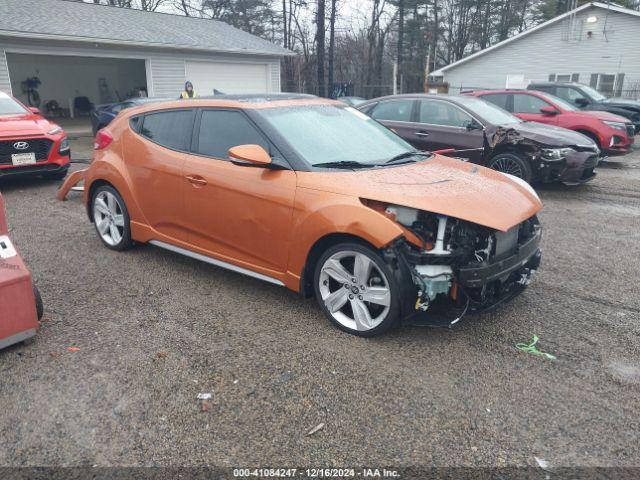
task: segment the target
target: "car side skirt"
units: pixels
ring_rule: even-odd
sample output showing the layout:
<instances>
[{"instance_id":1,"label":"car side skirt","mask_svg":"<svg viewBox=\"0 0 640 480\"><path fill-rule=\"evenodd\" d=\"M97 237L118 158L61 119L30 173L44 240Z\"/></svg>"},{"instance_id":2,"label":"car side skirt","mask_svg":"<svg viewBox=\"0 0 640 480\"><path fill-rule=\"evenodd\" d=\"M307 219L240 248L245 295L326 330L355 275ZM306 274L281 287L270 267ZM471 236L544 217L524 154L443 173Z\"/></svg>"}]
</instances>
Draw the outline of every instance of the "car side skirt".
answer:
<instances>
[{"instance_id":1,"label":"car side skirt","mask_svg":"<svg viewBox=\"0 0 640 480\"><path fill-rule=\"evenodd\" d=\"M222 261L217 259L193 252L189 250L156 240L151 240L149 243L164 249L207 263L239 273L270 283L280 286L286 286L283 282L274 278Z\"/></svg>"}]
</instances>

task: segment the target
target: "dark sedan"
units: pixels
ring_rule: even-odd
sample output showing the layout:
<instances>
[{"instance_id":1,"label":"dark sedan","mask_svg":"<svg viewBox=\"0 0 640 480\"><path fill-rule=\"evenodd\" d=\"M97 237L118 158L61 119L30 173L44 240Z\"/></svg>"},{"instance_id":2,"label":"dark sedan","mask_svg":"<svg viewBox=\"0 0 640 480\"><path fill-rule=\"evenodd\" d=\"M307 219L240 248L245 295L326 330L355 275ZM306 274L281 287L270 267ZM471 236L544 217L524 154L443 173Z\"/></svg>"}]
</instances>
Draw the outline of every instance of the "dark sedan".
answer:
<instances>
[{"instance_id":1,"label":"dark sedan","mask_svg":"<svg viewBox=\"0 0 640 480\"><path fill-rule=\"evenodd\" d=\"M545 92L559 97L583 110L600 111L604 111L628 118L634 125L636 134L640 132L640 101L636 100L616 97L612 98L607 98L592 87L582 84L574 82L536 82L528 85L527 89Z\"/></svg>"},{"instance_id":2,"label":"dark sedan","mask_svg":"<svg viewBox=\"0 0 640 480\"><path fill-rule=\"evenodd\" d=\"M437 151L470 161L521 178L530 183L561 181L567 184L577 184L587 182L595 177L595 168L599 160L599 149L593 141L582 134L565 129L533 122L525 122L499 107L478 98L463 96L414 94L385 97L372 100L356 107L389 128L418 149L429 151Z\"/></svg>"},{"instance_id":3,"label":"dark sedan","mask_svg":"<svg viewBox=\"0 0 640 480\"><path fill-rule=\"evenodd\" d=\"M97 106L91 113L92 130L94 135L101 129L107 126L117 115L120 111L137 106L164 101L171 100L167 98L144 98L133 98L117 103L101 105Z\"/></svg>"}]
</instances>

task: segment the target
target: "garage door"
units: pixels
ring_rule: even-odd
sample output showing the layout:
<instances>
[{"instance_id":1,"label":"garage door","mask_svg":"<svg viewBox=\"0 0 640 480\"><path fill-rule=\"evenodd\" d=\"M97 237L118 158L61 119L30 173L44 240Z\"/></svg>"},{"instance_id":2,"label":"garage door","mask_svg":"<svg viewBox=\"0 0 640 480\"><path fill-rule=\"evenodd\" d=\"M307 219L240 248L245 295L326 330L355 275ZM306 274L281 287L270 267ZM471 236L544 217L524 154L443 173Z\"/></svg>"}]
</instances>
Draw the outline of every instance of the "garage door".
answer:
<instances>
[{"instance_id":1,"label":"garage door","mask_svg":"<svg viewBox=\"0 0 640 480\"><path fill-rule=\"evenodd\" d=\"M269 91L267 71L268 64L255 64L212 62L186 62L187 79L191 81L199 95L211 95L215 89L223 93L232 94L265 93Z\"/></svg>"}]
</instances>

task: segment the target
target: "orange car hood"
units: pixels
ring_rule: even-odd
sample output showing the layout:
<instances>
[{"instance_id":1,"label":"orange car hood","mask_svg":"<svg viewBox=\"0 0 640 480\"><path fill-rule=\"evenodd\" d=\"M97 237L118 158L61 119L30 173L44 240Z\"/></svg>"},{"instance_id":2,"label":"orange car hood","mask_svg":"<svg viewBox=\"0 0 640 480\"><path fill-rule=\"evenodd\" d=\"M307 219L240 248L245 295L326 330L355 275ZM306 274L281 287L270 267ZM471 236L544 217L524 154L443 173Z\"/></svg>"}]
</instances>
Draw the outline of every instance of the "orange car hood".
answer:
<instances>
[{"instance_id":1,"label":"orange car hood","mask_svg":"<svg viewBox=\"0 0 640 480\"><path fill-rule=\"evenodd\" d=\"M505 231L540 211L542 207L540 200L526 187L491 169L438 155L425 161L404 166L357 171L313 172L298 172L298 187L346 195L419 209L460 219L499 230Z\"/></svg>"}]
</instances>

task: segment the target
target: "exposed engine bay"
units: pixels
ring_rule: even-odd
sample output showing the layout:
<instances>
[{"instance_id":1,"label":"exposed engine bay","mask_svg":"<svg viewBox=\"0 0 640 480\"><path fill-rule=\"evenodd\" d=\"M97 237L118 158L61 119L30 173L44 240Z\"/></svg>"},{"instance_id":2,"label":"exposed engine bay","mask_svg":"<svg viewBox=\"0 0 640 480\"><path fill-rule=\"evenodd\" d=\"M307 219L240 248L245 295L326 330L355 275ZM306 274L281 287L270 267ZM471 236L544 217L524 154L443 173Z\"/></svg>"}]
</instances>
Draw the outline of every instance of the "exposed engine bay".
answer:
<instances>
[{"instance_id":1,"label":"exposed engine bay","mask_svg":"<svg viewBox=\"0 0 640 480\"><path fill-rule=\"evenodd\" d=\"M412 234L411 241L400 239L386 253L388 260L395 260L410 271L416 289L415 311L426 312L438 307L455 306L462 309L462 313L451 320L452 324L460 320L467 311L480 312L488 310L515 297L529 284L540 262L540 250L541 228L536 215L504 232L485 227L461 220L401 206L390 205L384 210L387 216L406 228Z\"/></svg>"}]
</instances>

